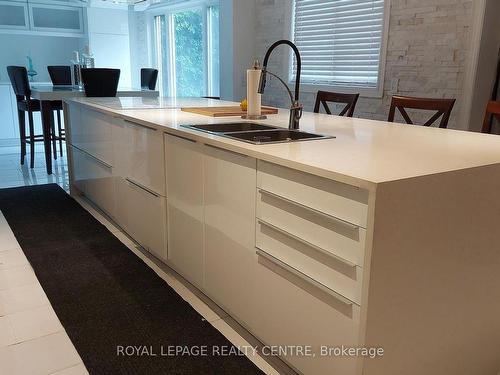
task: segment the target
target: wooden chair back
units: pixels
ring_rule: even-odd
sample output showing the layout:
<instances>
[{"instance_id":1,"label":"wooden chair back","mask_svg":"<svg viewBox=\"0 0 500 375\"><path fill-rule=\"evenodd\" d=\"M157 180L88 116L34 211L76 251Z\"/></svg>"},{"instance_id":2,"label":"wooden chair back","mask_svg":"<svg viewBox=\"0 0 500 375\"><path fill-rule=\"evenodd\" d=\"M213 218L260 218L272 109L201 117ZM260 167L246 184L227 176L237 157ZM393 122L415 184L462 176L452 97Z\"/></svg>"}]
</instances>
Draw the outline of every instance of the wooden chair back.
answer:
<instances>
[{"instance_id":1,"label":"wooden chair back","mask_svg":"<svg viewBox=\"0 0 500 375\"><path fill-rule=\"evenodd\" d=\"M456 100L454 99L444 99L422 98L399 96L393 96L391 103L388 119L389 122L394 122L395 112L396 108L398 109L407 124L414 124L407 113L406 109L430 110L436 112L428 121L423 124L425 126L430 126L442 116L439 126L441 128L446 128L454 105Z\"/></svg>"},{"instance_id":2,"label":"wooden chair back","mask_svg":"<svg viewBox=\"0 0 500 375\"><path fill-rule=\"evenodd\" d=\"M322 91L318 91L316 97L314 109L313 113L319 113L320 104L322 104L326 113L330 115L332 114L330 109L328 106L328 102L339 103L347 104L346 105L339 114L339 116L343 116L352 117L354 112L357 101L359 97L359 94L349 94L332 92Z\"/></svg>"},{"instance_id":3,"label":"wooden chair back","mask_svg":"<svg viewBox=\"0 0 500 375\"><path fill-rule=\"evenodd\" d=\"M482 130L482 133L491 133L492 129L492 122L493 118L495 118L500 121L500 101L490 101L487 105L484 118Z\"/></svg>"}]
</instances>

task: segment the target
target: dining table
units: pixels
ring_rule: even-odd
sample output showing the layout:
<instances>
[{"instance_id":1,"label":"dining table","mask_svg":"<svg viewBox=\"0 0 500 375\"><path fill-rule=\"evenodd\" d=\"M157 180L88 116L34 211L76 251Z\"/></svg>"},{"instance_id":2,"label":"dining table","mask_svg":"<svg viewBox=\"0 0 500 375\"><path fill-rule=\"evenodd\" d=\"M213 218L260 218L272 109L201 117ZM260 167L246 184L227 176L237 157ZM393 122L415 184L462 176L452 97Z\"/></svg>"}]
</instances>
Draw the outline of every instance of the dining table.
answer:
<instances>
[{"instance_id":1,"label":"dining table","mask_svg":"<svg viewBox=\"0 0 500 375\"><path fill-rule=\"evenodd\" d=\"M81 97L85 97L85 93L83 89L72 86L35 85L31 87L31 98L40 100L41 108L41 114L43 134L44 148L47 174L52 175L51 126L51 125L54 120L52 102L55 101L61 101L68 98ZM149 90L129 88L122 88L118 87L116 97L158 97L160 93L156 90Z\"/></svg>"}]
</instances>

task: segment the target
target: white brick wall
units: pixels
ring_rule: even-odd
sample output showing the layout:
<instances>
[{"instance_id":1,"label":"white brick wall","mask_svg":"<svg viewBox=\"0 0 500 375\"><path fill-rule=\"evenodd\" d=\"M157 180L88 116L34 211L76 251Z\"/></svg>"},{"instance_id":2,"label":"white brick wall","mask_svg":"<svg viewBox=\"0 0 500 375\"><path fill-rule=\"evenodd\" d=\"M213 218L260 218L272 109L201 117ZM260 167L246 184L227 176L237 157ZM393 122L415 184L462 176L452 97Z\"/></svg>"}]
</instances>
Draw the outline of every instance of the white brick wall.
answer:
<instances>
[{"instance_id":1,"label":"white brick wall","mask_svg":"<svg viewBox=\"0 0 500 375\"><path fill-rule=\"evenodd\" d=\"M386 120L392 94L442 98L456 98L457 102L452 113L449 127L454 127L460 112L462 97L462 89L469 56L471 31L473 20L473 0L391 0L391 8L385 72L384 93L382 98L371 98L361 97L356 108L355 117ZM276 40L291 37L287 28L290 9L293 4L292 0L257 0L256 29L256 54L262 59L268 46ZM267 87L263 100L266 104L284 106L288 106L288 100L282 88L274 82ZM282 77L286 77L287 68L283 51L276 51L268 68ZM314 93L301 92L301 98L306 110L312 111L315 97ZM415 120L419 120L419 116L415 116Z\"/></svg>"}]
</instances>

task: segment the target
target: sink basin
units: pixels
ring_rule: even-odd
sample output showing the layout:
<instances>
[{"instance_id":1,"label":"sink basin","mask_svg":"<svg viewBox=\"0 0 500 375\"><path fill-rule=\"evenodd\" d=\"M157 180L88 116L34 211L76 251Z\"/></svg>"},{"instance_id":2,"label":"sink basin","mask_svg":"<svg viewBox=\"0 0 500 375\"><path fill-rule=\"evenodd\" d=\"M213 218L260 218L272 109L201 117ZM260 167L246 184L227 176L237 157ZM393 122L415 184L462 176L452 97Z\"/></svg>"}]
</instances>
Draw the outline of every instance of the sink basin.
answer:
<instances>
[{"instance_id":1,"label":"sink basin","mask_svg":"<svg viewBox=\"0 0 500 375\"><path fill-rule=\"evenodd\" d=\"M318 134L304 132L296 130L278 129L273 130L244 132L232 133L228 133L222 134L226 137L254 144L259 144L280 143L300 141L334 138L334 136L330 136Z\"/></svg>"},{"instance_id":2,"label":"sink basin","mask_svg":"<svg viewBox=\"0 0 500 375\"><path fill-rule=\"evenodd\" d=\"M233 123L207 124L195 125L181 125L184 127L197 130L213 133L227 133L240 132L251 131L266 130L277 129L277 127L255 123L249 122L235 122Z\"/></svg>"}]
</instances>

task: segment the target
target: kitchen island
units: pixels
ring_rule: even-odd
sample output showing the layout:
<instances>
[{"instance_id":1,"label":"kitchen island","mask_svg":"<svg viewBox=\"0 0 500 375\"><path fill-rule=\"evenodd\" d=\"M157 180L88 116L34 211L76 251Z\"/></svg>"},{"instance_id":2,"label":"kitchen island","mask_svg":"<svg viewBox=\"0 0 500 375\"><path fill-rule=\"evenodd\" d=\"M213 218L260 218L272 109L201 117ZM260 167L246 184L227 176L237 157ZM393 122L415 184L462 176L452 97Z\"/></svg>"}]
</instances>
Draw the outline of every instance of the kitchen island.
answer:
<instances>
[{"instance_id":1,"label":"kitchen island","mask_svg":"<svg viewBox=\"0 0 500 375\"><path fill-rule=\"evenodd\" d=\"M181 125L233 122L240 118L211 118L181 111L182 106L218 106L222 102L205 99L179 99L158 107L125 108L109 99L81 98L66 101L65 110L71 194L83 194L119 224L132 238L218 304L264 344L312 348L312 355L296 355L296 351L281 352L282 359L303 374L420 374L496 374L500 367L500 244L497 220L500 216L500 140L497 136L308 113L303 114L301 130L332 135L336 138L277 144L256 145L186 128ZM339 348L383 348L383 356L343 355L336 355ZM281 110L258 123L287 127L289 111Z\"/></svg>"}]
</instances>

